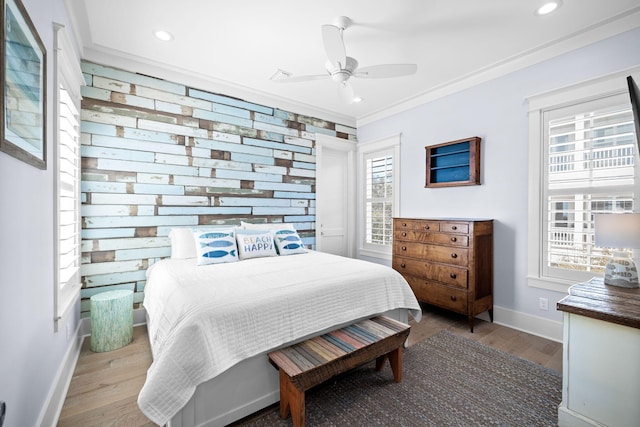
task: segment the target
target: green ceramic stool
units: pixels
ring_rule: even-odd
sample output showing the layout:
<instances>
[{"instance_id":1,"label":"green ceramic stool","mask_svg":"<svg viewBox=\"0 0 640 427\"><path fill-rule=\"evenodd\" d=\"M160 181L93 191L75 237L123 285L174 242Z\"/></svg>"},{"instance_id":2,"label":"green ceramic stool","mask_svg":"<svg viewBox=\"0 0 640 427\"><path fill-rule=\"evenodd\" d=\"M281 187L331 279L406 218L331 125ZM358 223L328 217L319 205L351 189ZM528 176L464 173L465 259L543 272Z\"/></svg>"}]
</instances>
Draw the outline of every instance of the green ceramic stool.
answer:
<instances>
[{"instance_id":1,"label":"green ceramic stool","mask_svg":"<svg viewBox=\"0 0 640 427\"><path fill-rule=\"evenodd\" d=\"M101 293L95 295L90 298L91 328L91 350L95 352L104 352L113 350L123 347L132 341L133 329L133 291L129 290L115 290Z\"/></svg>"}]
</instances>

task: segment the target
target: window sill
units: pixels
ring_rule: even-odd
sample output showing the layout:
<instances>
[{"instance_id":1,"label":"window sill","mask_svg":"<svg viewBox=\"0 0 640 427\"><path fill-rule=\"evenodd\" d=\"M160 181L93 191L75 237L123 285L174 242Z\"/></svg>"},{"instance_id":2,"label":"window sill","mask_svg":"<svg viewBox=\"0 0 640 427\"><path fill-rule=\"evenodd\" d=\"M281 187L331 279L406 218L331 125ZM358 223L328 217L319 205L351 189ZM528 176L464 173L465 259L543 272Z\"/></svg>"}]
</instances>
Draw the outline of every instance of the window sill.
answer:
<instances>
[{"instance_id":1,"label":"window sill","mask_svg":"<svg viewBox=\"0 0 640 427\"><path fill-rule=\"evenodd\" d=\"M384 260L391 261L392 259L391 249L385 250L376 250L361 248L357 251L359 252L359 256L363 256L371 258L375 258Z\"/></svg>"},{"instance_id":2,"label":"window sill","mask_svg":"<svg viewBox=\"0 0 640 427\"><path fill-rule=\"evenodd\" d=\"M567 293L570 286L582 282L579 280L567 280L545 277L527 276L527 284L531 287L549 290L563 293Z\"/></svg>"}]
</instances>

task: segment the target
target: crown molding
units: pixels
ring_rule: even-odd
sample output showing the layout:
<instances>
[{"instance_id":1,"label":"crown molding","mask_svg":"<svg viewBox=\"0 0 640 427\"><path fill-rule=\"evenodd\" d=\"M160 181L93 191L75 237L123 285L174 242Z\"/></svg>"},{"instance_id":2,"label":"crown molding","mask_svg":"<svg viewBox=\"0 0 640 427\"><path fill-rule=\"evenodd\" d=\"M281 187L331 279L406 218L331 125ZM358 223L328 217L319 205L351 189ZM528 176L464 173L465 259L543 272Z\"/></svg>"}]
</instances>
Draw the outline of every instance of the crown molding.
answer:
<instances>
[{"instance_id":1,"label":"crown molding","mask_svg":"<svg viewBox=\"0 0 640 427\"><path fill-rule=\"evenodd\" d=\"M356 122L358 127L389 117L480 84L569 52L640 27L640 6L639 6L592 26L564 37L523 52L448 82L398 103L373 113L356 117Z\"/></svg>"}]
</instances>

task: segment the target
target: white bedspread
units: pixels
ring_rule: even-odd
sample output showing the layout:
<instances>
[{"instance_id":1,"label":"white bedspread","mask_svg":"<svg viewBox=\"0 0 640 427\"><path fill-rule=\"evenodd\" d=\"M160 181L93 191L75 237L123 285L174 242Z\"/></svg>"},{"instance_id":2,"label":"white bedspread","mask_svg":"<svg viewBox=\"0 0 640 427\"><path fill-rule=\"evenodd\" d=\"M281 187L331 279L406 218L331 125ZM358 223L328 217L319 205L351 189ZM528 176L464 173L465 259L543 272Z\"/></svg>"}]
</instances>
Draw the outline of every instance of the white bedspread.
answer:
<instances>
[{"instance_id":1,"label":"white bedspread","mask_svg":"<svg viewBox=\"0 0 640 427\"><path fill-rule=\"evenodd\" d=\"M398 308L407 308L418 322L421 316L420 306L406 281L394 269L373 263L311 251L306 254L250 259L232 263L196 266L194 259L164 259L151 267L145 289L144 305L150 320L149 333L154 359L138 399L138 404L145 416L162 426L187 403L198 385L225 371L240 361L333 326Z\"/></svg>"}]
</instances>

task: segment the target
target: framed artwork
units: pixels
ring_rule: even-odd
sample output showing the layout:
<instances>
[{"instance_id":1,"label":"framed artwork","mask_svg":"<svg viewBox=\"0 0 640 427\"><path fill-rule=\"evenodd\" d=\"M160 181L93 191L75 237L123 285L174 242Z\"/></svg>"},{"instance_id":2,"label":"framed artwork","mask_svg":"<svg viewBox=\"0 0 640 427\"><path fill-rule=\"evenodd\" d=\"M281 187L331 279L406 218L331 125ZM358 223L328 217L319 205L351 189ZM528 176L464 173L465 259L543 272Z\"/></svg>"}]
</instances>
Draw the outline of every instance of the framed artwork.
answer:
<instances>
[{"instance_id":1,"label":"framed artwork","mask_svg":"<svg viewBox=\"0 0 640 427\"><path fill-rule=\"evenodd\" d=\"M46 169L46 50L32 22L20 0L0 0L2 4L3 27L0 31L3 45L0 68L0 77L3 87L1 95L0 110L2 121L0 128L0 150L40 169Z\"/></svg>"}]
</instances>

